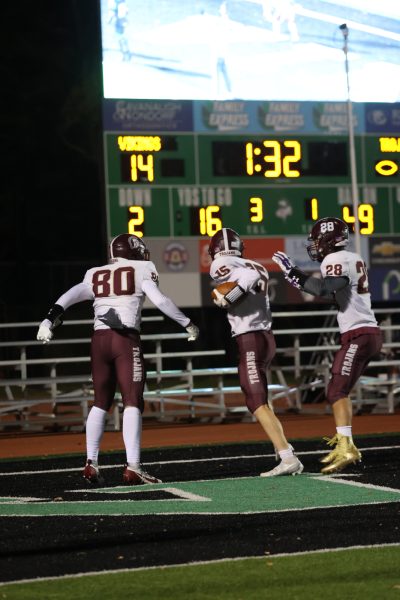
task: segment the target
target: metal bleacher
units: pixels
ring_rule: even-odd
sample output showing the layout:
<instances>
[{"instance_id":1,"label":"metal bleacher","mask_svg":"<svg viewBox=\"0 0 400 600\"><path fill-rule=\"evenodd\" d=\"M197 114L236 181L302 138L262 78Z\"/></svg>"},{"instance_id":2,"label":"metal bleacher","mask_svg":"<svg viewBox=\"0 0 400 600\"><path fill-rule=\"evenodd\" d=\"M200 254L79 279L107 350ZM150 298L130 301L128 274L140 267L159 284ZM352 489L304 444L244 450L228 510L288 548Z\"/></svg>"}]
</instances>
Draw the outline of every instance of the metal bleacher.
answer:
<instances>
[{"instance_id":1,"label":"metal bleacher","mask_svg":"<svg viewBox=\"0 0 400 600\"><path fill-rule=\"evenodd\" d=\"M34 339L37 323L13 323L0 325L0 329L18 329L22 336L26 330L32 335L31 339L18 341L0 341L0 349L9 356L0 362L0 432L14 429L37 430L49 428L84 428L87 415L93 401L89 349L92 320L82 321L65 321L63 328L76 325L87 327L88 337L69 337L65 339L56 339L51 342L51 353L42 349L40 358L31 358L42 344ZM142 339L146 346L144 355L147 369L147 382L144 395L145 403L144 417L165 421L181 419L207 419L219 421L233 417L251 418L244 404L235 365L217 366L226 354L225 349L197 350L186 344L187 333L143 334ZM322 330L314 327L274 329L277 340L277 355L268 375L270 405L301 413L305 396L308 390L320 390L322 395L328 380L332 357L337 347L337 328L325 326ZM393 322L393 317L400 313L400 309L391 309L389 314L383 310L374 312L386 318L380 323L385 337L384 352L380 359L371 362L365 375L361 377L352 394L355 410L383 411L393 415L400 400L400 361L397 354L400 344L396 339L400 326ZM299 313L274 313L276 319L300 316L304 318L327 317L331 326L333 311L318 310ZM120 430L121 399L117 392L115 406L108 416L107 427ZM179 351L165 349L171 341L182 343ZM144 329L147 321L160 321L163 317L143 317ZM173 360L173 369L168 365Z\"/></svg>"}]
</instances>

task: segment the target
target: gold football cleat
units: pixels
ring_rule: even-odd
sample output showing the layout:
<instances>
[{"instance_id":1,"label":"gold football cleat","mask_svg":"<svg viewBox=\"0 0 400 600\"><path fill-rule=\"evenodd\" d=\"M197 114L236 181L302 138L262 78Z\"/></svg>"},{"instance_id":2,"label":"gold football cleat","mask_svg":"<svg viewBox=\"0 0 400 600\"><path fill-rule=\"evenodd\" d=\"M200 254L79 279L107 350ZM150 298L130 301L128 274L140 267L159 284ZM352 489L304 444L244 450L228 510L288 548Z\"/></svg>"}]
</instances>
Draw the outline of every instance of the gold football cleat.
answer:
<instances>
[{"instance_id":1,"label":"gold football cleat","mask_svg":"<svg viewBox=\"0 0 400 600\"><path fill-rule=\"evenodd\" d=\"M331 462L336 458L337 452L337 448L336 446L338 441L338 434L335 434L332 438L324 437L323 440L327 442L327 445L331 447L335 446L332 451L328 454L322 457L319 461L324 464L327 464Z\"/></svg>"},{"instance_id":2,"label":"gold football cleat","mask_svg":"<svg viewBox=\"0 0 400 600\"><path fill-rule=\"evenodd\" d=\"M338 434L336 436L337 440L336 447L330 454L334 454L332 461L328 463L325 467L321 469L321 473L328 474L338 472L344 469L347 465L358 462L361 462L362 456L360 452L354 444L352 438Z\"/></svg>"}]
</instances>

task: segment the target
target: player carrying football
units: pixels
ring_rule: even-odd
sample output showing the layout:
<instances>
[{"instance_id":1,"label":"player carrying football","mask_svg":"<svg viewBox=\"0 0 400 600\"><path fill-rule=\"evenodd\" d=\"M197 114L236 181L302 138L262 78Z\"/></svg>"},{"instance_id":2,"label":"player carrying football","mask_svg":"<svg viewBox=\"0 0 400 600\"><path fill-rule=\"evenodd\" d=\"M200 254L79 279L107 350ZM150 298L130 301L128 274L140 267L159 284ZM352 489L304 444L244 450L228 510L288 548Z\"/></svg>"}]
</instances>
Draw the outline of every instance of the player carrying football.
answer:
<instances>
[{"instance_id":1,"label":"player carrying football","mask_svg":"<svg viewBox=\"0 0 400 600\"><path fill-rule=\"evenodd\" d=\"M62 321L62 315L69 306L85 300L92 300L94 310L94 330L91 343L91 365L94 393L94 404L88 415L86 427L87 462L82 475L91 485L103 484L98 465L99 447L104 430L106 415L113 403L117 382L120 389L124 408L123 419L123 436L127 460L123 473L123 481L128 484L137 485L148 483L156 483L161 481L142 470L140 463L142 415L144 407L143 394L146 375L140 335L141 314L145 296L165 314L187 330L189 342L197 339L199 330L158 287L158 273L144 242L138 236L123 233L114 238L109 245L110 263L87 271L83 281L69 289L60 297L49 311L45 320L40 325L36 338L46 343L52 339L54 330Z\"/></svg>"},{"instance_id":2,"label":"player carrying football","mask_svg":"<svg viewBox=\"0 0 400 600\"><path fill-rule=\"evenodd\" d=\"M227 309L227 315L231 328L232 335L236 340L239 353L239 362L238 369L240 385L243 391L248 409L256 418L274 445L276 455L282 460L274 469L260 474L264 477L290 474L295 475L303 472L303 465L294 454L292 447L287 441L281 424L268 403L268 385L266 372L275 354L276 347L272 329L272 323L268 291L268 272L261 264L243 257L244 245L238 234L230 228L222 228L210 239L209 252L212 259L209 276L218 284L213 293L215 305ZM226 282L236 282L231 290L224 294L218 291L218 285Z\"/></svg>"},{"instance_id":3,"label":"player carrying football","mask_svg":"<svg viewBox=\"0 0 400 600\"><path fill-rule=\"evenodd\" d=\"M371 307L371 302L366 265L361 256L346 249L349 239L348 225L338 218L323 218L315 223L308 238L309 244L306 248L311 259L321 263L320 267L322 279L309 276L296 267L284 252L276 252L272 257L284 273L286 278L293 286L313 295L334 299L338 309L337 317L341 339L341 347L335 355L331 370L331 377L325 394L332 407L337 433L327 444L334 449L320 460L325 464L321 471L328 474L340 471L348 465L361 460L361 454L352 440L352 406L349 394L371 359L378 354L382 346L382 335Z\"/></svg>"}]
</instances>

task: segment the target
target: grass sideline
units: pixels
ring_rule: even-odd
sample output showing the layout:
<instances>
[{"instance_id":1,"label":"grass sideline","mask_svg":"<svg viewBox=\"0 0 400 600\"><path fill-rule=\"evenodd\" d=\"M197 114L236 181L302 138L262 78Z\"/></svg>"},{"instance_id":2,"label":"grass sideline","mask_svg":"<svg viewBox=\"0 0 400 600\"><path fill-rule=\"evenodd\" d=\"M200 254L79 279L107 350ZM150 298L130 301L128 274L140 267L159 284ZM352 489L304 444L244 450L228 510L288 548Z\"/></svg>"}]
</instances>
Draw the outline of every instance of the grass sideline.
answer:
<instances>
[{"instance_id":1,"label":"grass sideline","mask_svg":"<svg viewBox=\"0 0 400 600\"><path fill-rule=\"evenodd\" d=\"M143 600L154 600L160 598L164 600L260 600L281 600L285 598L292 600L309 600L314 597L326 600L341 600L346 597L355 600L389 600L400 597L400 543L399 546L387 546L324 552L317 552L288 556L266 556L262 558L231 560L204 564L125 571L114 573L63 578L43 581L1 585L0 598L7 600L85 600L96 597L106 600L114 600L122 598L139 598Z\"/></svg>"}]
</instances>

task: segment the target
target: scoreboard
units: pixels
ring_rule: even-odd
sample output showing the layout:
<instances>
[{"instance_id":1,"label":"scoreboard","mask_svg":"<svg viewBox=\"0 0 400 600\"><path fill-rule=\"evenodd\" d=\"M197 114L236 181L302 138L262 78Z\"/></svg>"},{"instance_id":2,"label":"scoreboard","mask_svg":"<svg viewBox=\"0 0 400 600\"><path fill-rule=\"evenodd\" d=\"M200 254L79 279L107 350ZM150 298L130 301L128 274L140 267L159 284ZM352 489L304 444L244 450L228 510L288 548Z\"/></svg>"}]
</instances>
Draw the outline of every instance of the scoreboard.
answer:
<instances>
[{"instance_id":1,"label":"scoreboard","mask_svg":"<svg viewBox=\"0 0 400 600\"><path fill-rule=\"evenodd\" d=\"M136 131L127 129L123 131L104 131L108 234L113 236L125 231L147 237L210 237L223 226L233 227L242 236L272 236L303 235L309 231L314 221L325 216L339 216L351 226L357 217L361 235L400 233L400 133L365 133L354 136L359 197L358 215L353 215L348 135L326 134L240 134L229 132L206 132Z\"/></svg>"},{"instance_id":2,"label":"scoreboard","mask_svg":"<svg viewBox=\"0 0 400 600\"><path fill-rule=\"evenodd\" d=\"M354 230L357 218L361 252L369 267L372 301L400 300L400 110L400 103L357 103L353 106L354 128L354 144L358 192L357 215L353 214L351 162L346 103L227 101L142 101L106 99L103 107L107 230L108 238L126 231L145 238L162 280L162 290L182 306L211 306L208 245L209 238L222 227L234 228L243 239L248 256L255 257L270 272L270 299L277 304L298 304L304 301L300 292L289 286L271 257L277 249L289 254L299 267L311 273L316 268L305 251L306 239L315 221L324 217L340 217ZM350 248L355 249L352 235Z\"/></svg>"}]
</instances>

